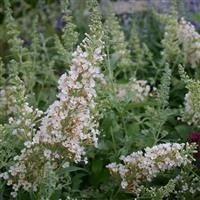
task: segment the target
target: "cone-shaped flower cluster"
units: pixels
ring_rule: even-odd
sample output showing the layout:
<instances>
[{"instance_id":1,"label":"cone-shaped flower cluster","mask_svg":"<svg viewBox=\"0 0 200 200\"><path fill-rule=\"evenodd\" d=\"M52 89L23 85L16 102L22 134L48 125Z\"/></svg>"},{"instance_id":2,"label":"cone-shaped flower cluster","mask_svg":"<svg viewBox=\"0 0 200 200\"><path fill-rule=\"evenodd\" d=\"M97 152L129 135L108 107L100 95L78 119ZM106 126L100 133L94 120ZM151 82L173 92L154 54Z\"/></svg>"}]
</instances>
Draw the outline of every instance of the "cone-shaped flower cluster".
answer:
<instances>
[{"instance_id":1,"label":"cone-shaped flower cluster","mask_svg":"<svg viewBox=\"0 0 200 200\"><path fill-rule=\"evenodd\" d=\"M87 42L90 40L88 35L83 43L82 48L79 45L73 55L73 59L68 73L64 73L60 78L58 82L58 88L60 91L57 96L58 98L48 109L45 116L42 120L41 125L32 138L24 142L25 148L21 151L21 155L14 157L15 163L9 170L10 171L0 174L6 180L8 185L12 185L14 192L13 197L21 186L25 190L30 191L28 190L36 191L37 189L39 178L43 172L44 163L48 160L52 161L55 169L59 167L59 163L66 161L73 161L77 163L83 161L87 164L87 160L85 146L91 144L97 147L98 137L99 133L98 126L98 112L96 108L96 104L95 99L97 95L95 88L97 79L104 81L103 76L100 72L100 69L96 66L104 59L101 53L103 45L95 49L92 55L87 53Z\"/></svg>"},{"instance_id":2,"label":"cone-shaped flower cluster","mask_svg":"<svg viewBox=\"0 0 200 200\"><path fill-rule=\"evenodd\" d=\"M138 195L142 189L142 183L149 182L159 174L159 173L179 167L182 165L184 166L192 161L188 157L184 152L188 151L191 148L188 144L185 151L185 144L171 143L167 143L165 144L161 144L154 146L151 148L147 147L143 153L142 151L134 152L127 156L121 156L120 160L122 160L124 164L120 164L112 163L107 166L113 175L118 175L122 179L121 183L121 187L129 191Z\"/></svg>"},{"instance_id":3,"label":"cone-shaped flower cluster","mask_svg":"<svg viewBox=\"0 0 200 200\"><path fill-rule=\"evenodd\" d=\"M199 96L200 88L200 82L199 80L195 80L189 79L186 84L187 89L189 90L187 94L186 92L184 106L185 107L182 113L182 121L184 121L188 123L190 125L194 125L198 127L200 126L200 94Z\"/></svg>"},{"instance_id":4,"label":"cone-shaped flower cluster","mask_svg":"<svg viewBox=\"0 0 200 200\"><path fill-rule=\"evenodd\" d=\"M73 54L73 62L70 68L68 75L66 73L61 76L58 82L59 84L58 89L59 87L60 92L58 95L58 99L48 108L47 114L42 121L42 124L39 130L33 139L32 145L39 143L54 145L56 144L60 144L68 151L70 158L76 162L80 162L85 154L85 150L82 144L94 144L94 146L97 146L97 137L99 133L98 128L98 124L95 119L95 116L93 112L96 105L94 99L96 97L95 84L95 78L102 78L102 75L97 67L95 67L98 62L102 61L101 48L96 49L91 60L88 59L88 54L79 47Z\"/></svg>"},{"instance_id":5,"label":"cone-shaped flower cluster","mask_svg":"<svg viewBox=\"0 0 200 200\"><path fill-rule=\"evenodd\" d=\"M35 109L31 106L29 104L27 101L27 97L25 93L25 88L23 83L17 76L13 76L10 81L8 85L1 90L0 91L0 98L1 110L6 117L8 117L9 127L10 130L12 130L12 134L17 136L19 140L25 141L28 139L32 139L32 138L36 131L36 126L38 119L42 116L43 112L39 109Z\"/></svg>"}]
</instances>

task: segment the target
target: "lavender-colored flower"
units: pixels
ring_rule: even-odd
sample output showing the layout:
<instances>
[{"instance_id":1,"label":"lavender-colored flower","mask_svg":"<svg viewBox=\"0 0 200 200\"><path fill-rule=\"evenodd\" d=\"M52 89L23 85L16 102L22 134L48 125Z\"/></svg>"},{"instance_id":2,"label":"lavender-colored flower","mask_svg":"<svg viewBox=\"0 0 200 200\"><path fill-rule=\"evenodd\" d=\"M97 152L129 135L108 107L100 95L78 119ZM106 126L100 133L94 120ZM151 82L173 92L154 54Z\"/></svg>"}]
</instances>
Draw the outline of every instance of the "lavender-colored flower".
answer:
<instances>
[{"instance_id":1,"label":"lavender-colored flower","mask_svg":"<svg viewBox=\"0 0 200 200\"><path fill-rule=\"evenodd\" d=\"M158 1L152 0L146 0L147 4L151 7L153 7L157 9L162 12L166 13L170 12L171 8L172 5L170 0L162 0ZM180 0L180 2L185 2L183 3L187 8L189 12L196 13L200 11L200 1L198 0ZM180 4L179 2L178 5Z\"/></svg>"},{"instance_id":2,"label":"lavender-colored flower","mask_svg":"<svg viewBox=\"0 0 200 200\"><path fill-rule=\"evenodd\" d=\"M56 30L60 30L64 28L66 24L66 23L63 18L65 15L65 13L64 12L60 12L56 19L55 28Z\"/></svg>"},{"instance_id":3,"label":"lavender-colored flower","mask_svg":"<svg viewBox=\"0 0 200 200\"><path fill-rule=\"evenodd\" d=\"M198 0L185 0L185 5L187 8L188 13L189 11L190 19L191 23L197 28L195 29L199 29L200 27L200 23L196 20L194 20L192 16L194 15L192 14L196 14L200 12L200 1Z\"/></svg>"},{"instance_id":4,"label":"lavender-colored flower","mask_svg":"<svg viewBox=\"0 0 200 200\"><path fill-rule=\"evenodd\" d=\"M169 0L162 0L158 1L152 0L146 0L148 5L151 7L154 7L158 10L162 12L167 13L170 11L171 5L171 1Z\"/></svg>"},{"instance_id":5,"label":"lavender-colored flower","mask_svg":"<svg viewBox=\"0 0 200 200\"><path fill-rule=\"evenodd\" d=\"M193 12L198 12L200 9L200 4L199 0L187 0L186 2L190 11Z\"/></svg>"}]
</instances>

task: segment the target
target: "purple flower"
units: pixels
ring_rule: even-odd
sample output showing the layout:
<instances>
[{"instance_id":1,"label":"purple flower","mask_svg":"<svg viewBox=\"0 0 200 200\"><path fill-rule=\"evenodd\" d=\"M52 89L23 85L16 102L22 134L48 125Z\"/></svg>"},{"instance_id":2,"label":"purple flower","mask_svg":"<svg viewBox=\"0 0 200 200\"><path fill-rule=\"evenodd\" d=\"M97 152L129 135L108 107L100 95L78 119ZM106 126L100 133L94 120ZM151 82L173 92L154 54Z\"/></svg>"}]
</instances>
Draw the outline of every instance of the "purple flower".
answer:
<instances>
[{"instance_id":1,"label":"purple flower","mask_svg":"<svg viewBox=\"0 0 200 200\"><path fill-rule=\"evenodd\" d=\"M146 0L148 5L151 7L153 7L157 9L162 12L167 13L170 11L171 3L171 1L169 0L162 0L158 1L152 0Z\"/></svg>"},{"instance_id":2,"label":"purple flower","mask_svg":"<svg viewBox=\"0 0 200 200\"><path fill-rule=\"evenodd\" d=\"M186 1L188 6L188 7L191 12L198 12L200 9L200 5L199 0L188 0Z\"/></svg>"},{"instance_id":3,"label":"purple flower","mask_svg":"<svg viewBox=\"0 0 200 200\"><path fill-rule=\"evenodd\" d=\"M64 12L60 12L56 19L55 28L55 29L60 30L64 28L66 24L66 23L63 18L65 15L65 13Z\"/></svg>"}]
</instances>

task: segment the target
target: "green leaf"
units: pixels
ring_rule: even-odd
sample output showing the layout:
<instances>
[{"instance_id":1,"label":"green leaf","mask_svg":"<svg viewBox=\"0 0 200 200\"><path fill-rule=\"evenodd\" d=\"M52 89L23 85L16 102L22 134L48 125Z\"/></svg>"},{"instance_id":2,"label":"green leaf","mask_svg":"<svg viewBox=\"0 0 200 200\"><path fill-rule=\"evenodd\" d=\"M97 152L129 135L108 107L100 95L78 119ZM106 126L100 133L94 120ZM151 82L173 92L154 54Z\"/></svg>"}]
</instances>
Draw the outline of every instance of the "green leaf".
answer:
<instances>
[{"instance_id":1,"label":"green leaf","mask_svg":"<svg viewBox=\"0 0 200 200\"><path fill-rule=\"evenodd\" d=\"M187 126L189 125L181 124L183 125L177 125L175 128L175 129L180 137L184 140L187 140L188 136L191 131L191 127Z\"/></svg>"},{"instance_id":2,"label":"green leaf","mask_svg":"<svg viewBox=\"0 0 200 200\"><path fill-rule=\"evenodd\" d=\"M86 169L74 166L69 166L71 167L64 168L60 170L60 172L61 174L66 173L74 172L79 171L83 171L88 173L88 171Z\"/></svg>"},{"instance_id":3,"label":"green leaf","mask_svg":"<svg viewBox=\"0 0 200 200\"><path fill-rule=\"evenodd\" d=\"M102 171L103 165L103 164L102 160L98 159L94 159L96 160L93 160L92 165L92 171L94 174L98 174Z\"/></svg>"},{"instance_id":4,"label":"green leaf","mask_svg":"<svg viewBox=\"0 0 200 200\"><path fill-rule=\"evenodd\" d=\"M133 123L127 126L128 137L129 136L133 137L134 136L138 133L139 133L140 129L139 125L137 123Z\"/></svg>"}]
</instances>

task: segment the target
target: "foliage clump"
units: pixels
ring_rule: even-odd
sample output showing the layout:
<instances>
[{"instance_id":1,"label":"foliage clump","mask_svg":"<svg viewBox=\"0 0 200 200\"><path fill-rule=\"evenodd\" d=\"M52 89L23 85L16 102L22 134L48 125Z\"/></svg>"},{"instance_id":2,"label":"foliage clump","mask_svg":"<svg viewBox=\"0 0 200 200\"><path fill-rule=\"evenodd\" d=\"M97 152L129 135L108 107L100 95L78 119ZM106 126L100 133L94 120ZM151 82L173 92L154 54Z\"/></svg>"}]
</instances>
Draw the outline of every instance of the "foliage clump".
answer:
<instances>
[{"instance_id":1,"label":"foliage clump","mask_svg":"<svg viewBox=\"0 0 200 200\"><path fill-rule=\"evenodd\" d=\"M132 14L132 25L125 30L123 24L115 14L111 4L106 4L106 9L95 0L82 1L78 0L57 2L49 2L44 5L40 1L32 6L26 1L22 1L16 10L16 3L4 0L4 19L0 25L0 29L5 31L6 55L0 59L0 196L4 199L29 199L33 200L88 199L172 199L198 199L200 192L199 186L200 180L199 164L200 156L199 138L200 118L200 90L199 33L192 24L185 19L180 18L174 2L171 13L159 14L154 11ZM157 23L156 30L152 30L151 24ZM143 16L152 16L147 22ZM19 6L24 5L25 11Z\"/></svg>"}]
</instances>

